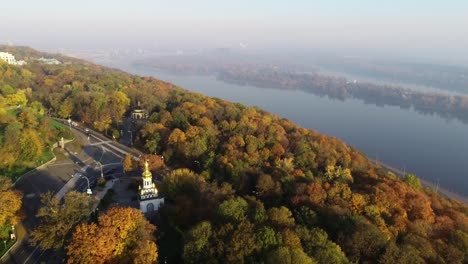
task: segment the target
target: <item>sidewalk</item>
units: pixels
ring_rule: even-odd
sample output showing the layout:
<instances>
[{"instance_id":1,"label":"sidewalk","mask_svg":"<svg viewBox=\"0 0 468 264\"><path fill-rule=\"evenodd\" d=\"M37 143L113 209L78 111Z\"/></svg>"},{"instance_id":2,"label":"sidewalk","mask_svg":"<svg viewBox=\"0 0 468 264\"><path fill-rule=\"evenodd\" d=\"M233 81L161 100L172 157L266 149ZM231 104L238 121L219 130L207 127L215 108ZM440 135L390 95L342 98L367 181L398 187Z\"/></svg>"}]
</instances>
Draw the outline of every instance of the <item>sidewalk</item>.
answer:
<instances>
[{"instance_id":1,"label":"sidewalk","mask_svg":"<svg viewBox=\"0 0 468 264\"><path fill-rule=\"evenodd\" d=\"M100 189L94 196L98 202L93 206L92 211L96 209L98 207L99 203L103 198L106 194L108 190L113 188L115 180L111 180L107 181L104 187L101 191Z\"/></svg>"},{"instance_id":2,"label":"sidewalk","mask_svg":"<svg viewBox=\"0 0 468 264\"><path fill-rule=\"evenodd\" d=\"M6 251L4 255L0 257L0 263L3 263L8 260L9 256L13 254L14 255L18 248L19 248L24 244L28 243L29 236L22 222L20 222L15 226L16 230L16 234L17 238L14 244ZM73 190L76 184L82 177L73 177L68 180L58 192L56 192L54 197L60 200L70 191ZM93 193L93 196L96 197L97 203L94 204L93 211L98 205L100 200L105 196L106 192L114 186L114 182L111 180L106 182L106 184L103 189ZM54 154L54 158L50 161L22 175L20 178L24 176L32 173L43 168L47 165L54 162L56 158ZM36 246L30 256L39 249Z\"/></svg>"},{"instance_id":3,"label":"sidewalk","mask_svg":"<svg viewBox=\"0 0 468 264\"><path fill-rule=\"evenodd\" d=\"M27 236L26 230L20 221L15 227L16 240L14 244L0 257L0 262L3 263L11 253L10 252L14 251L20 245Z\"/></svg>"}]
</instances>

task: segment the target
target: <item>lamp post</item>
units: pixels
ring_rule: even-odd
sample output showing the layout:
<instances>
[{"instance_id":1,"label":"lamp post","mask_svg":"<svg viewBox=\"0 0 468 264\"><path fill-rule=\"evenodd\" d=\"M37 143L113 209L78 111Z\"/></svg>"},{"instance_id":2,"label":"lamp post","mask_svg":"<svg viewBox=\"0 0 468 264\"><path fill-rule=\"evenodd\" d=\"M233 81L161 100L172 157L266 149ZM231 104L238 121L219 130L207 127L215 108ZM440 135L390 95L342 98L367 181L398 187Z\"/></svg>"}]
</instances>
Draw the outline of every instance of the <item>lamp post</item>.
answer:
<instances>
[{"instance_id":1,"label":"lamp post","mask_svg":"<svg viewBox=\"0 0 468 264\"><path fill-rule=\"evenodd\" d=\"M16 240L15 227L14 225L11 225L12 234L11 237L12 240Z\"/></svg>"},{"instance_id":2,"label":"lamp post","mask_svg":"<svg viewBox=\"0 0 468 264\"><path fill-rule=\"evenodd\" d=\"M87 187L88 185L87 191L86 191L88 195L91 195L92 193L90 186L90 183L88 177L84 176L80 176L83 178L87 181Z\"/></svg>"},{"instance_id":3,"label":"lamp post","mask_svg":"<svg viewBox=\"0 0 468 264\"><path fill-rule=\"evenodd\" d=\"M101 178L104 178L103 174L103 170L102 163L99 161L97 161L98 165L100 166Z\"/></svg>"},{"instance_id":4,"label":"lamp post","mask_svg":"<svg viewBox=\"0 0 468 264\"><path fill-rule=\"evenodd\" d=\"M197 166L198 173L200 171L201 167L201 165L199 161L197 160L194 161L194 162Z\"/></svg>"},{"instance_id":5,"label":"lamp post","mask_svg":"<svg viewBox=\"0 0 468 264\"><path fill-rule=\"evenodd\" d=\"M127 131L130 133L130 146L132 146L133 142L133 132L130 130Z\"/></svg>"},{"instance_id":6,"label":"lamp post","mask_svg":"<svg viewBox=\"0 0 468 264\"><path fill-rule=\"evenodd\" d=\"M70 130L71 130L71 125L72 121L70 116L68 119L68 122Z\"/></svg>"}]
</instances>

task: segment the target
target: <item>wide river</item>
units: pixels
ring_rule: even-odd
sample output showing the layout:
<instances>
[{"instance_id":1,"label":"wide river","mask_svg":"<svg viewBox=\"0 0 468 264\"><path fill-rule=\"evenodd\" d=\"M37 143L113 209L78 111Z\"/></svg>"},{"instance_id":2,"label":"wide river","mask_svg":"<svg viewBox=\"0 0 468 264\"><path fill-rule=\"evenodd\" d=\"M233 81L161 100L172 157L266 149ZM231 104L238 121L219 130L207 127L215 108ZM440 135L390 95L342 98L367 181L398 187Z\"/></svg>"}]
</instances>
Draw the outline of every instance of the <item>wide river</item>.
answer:
<instances>
[{"instance_id":1,"label":"wide river","mask_svg":"<svg viewBox=\"0 0 468 264\"><path fill-rule=\"evenodd\" d=\"M314 129L322 133L340 138L348 144L358 148L372 158L394 167L413 173L443 188L466 197L468 196L468 125L454 119L448 120L435 115L422 115L412 110L406 110L390 106L381 107L369 104L365 104L359 100L353 100L339 101L299 91L282 90L235 85L218 80L213 76L198 76L174 75L132 66L112 65L135 74L154 77L174 84L189 90L207 95L262 108L280 116L287 118L303 127Z\"/></svg>"}]
</instances>

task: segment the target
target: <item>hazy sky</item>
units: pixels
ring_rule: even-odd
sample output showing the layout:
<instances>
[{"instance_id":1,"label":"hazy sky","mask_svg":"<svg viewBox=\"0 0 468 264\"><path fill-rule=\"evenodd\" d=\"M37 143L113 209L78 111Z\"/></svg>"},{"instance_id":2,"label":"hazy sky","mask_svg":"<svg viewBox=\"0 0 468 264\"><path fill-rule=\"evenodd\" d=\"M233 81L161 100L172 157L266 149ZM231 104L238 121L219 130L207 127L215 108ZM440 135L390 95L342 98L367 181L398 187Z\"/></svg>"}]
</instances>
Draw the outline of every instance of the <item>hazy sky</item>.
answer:
<instances>
[{"instance_id":1,"label":"hazy sky","mask_svg":"<svg viewBox=\"0 0 468 264\"><path fill-rule=\"evenodd\" d=\"M78 1L64 0L16 0L2 2L0 9L0 42L11 42L45 49L108 48L143 48L172 47L176 49L226 47L234 47L242 43L253 49L304 49L325 48L341 50L367 50L373 52L385 52L392 51L402 54L406 52L414 54L468 58L468 0L442 0L334 0L320 1L228 0L168 0L164 1L152 0L82 0Z\"/></svg>"}]
</instances>

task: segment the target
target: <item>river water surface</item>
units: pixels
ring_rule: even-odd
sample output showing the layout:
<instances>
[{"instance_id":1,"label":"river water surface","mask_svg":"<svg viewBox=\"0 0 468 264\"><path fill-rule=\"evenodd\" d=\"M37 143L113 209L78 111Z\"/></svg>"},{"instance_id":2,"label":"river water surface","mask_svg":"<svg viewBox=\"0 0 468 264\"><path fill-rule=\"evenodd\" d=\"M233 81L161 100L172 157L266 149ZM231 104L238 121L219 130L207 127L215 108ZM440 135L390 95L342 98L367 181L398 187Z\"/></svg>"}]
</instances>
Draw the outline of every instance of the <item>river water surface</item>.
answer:
<instances>
[{"instance_id":1,"label":"river water surface","mask_svg":"<svg viewBox=\"0 0 468 264\"><path fill-rule=\"evenodd\" d=\"M370 104L364 104L361 100L348 99L344 102L299 91L283 90L243 86L228 83L218 80L213 76L193 76L169 74L133 66L118 66L113 66L132 73L145 76L150 76L173 83L188 90L252 106L258 106L277 115L287 118L299 125L308 128L315 129L321 133L340 138L348 144L358 148L371 158L408 172L414 173L420 177L451 191L466 197L468 196L468 125L454 119L448 120L435 115L422 115L411 109L402 109L392 106L382 107Z\"/></svg>"}]
</instances>

